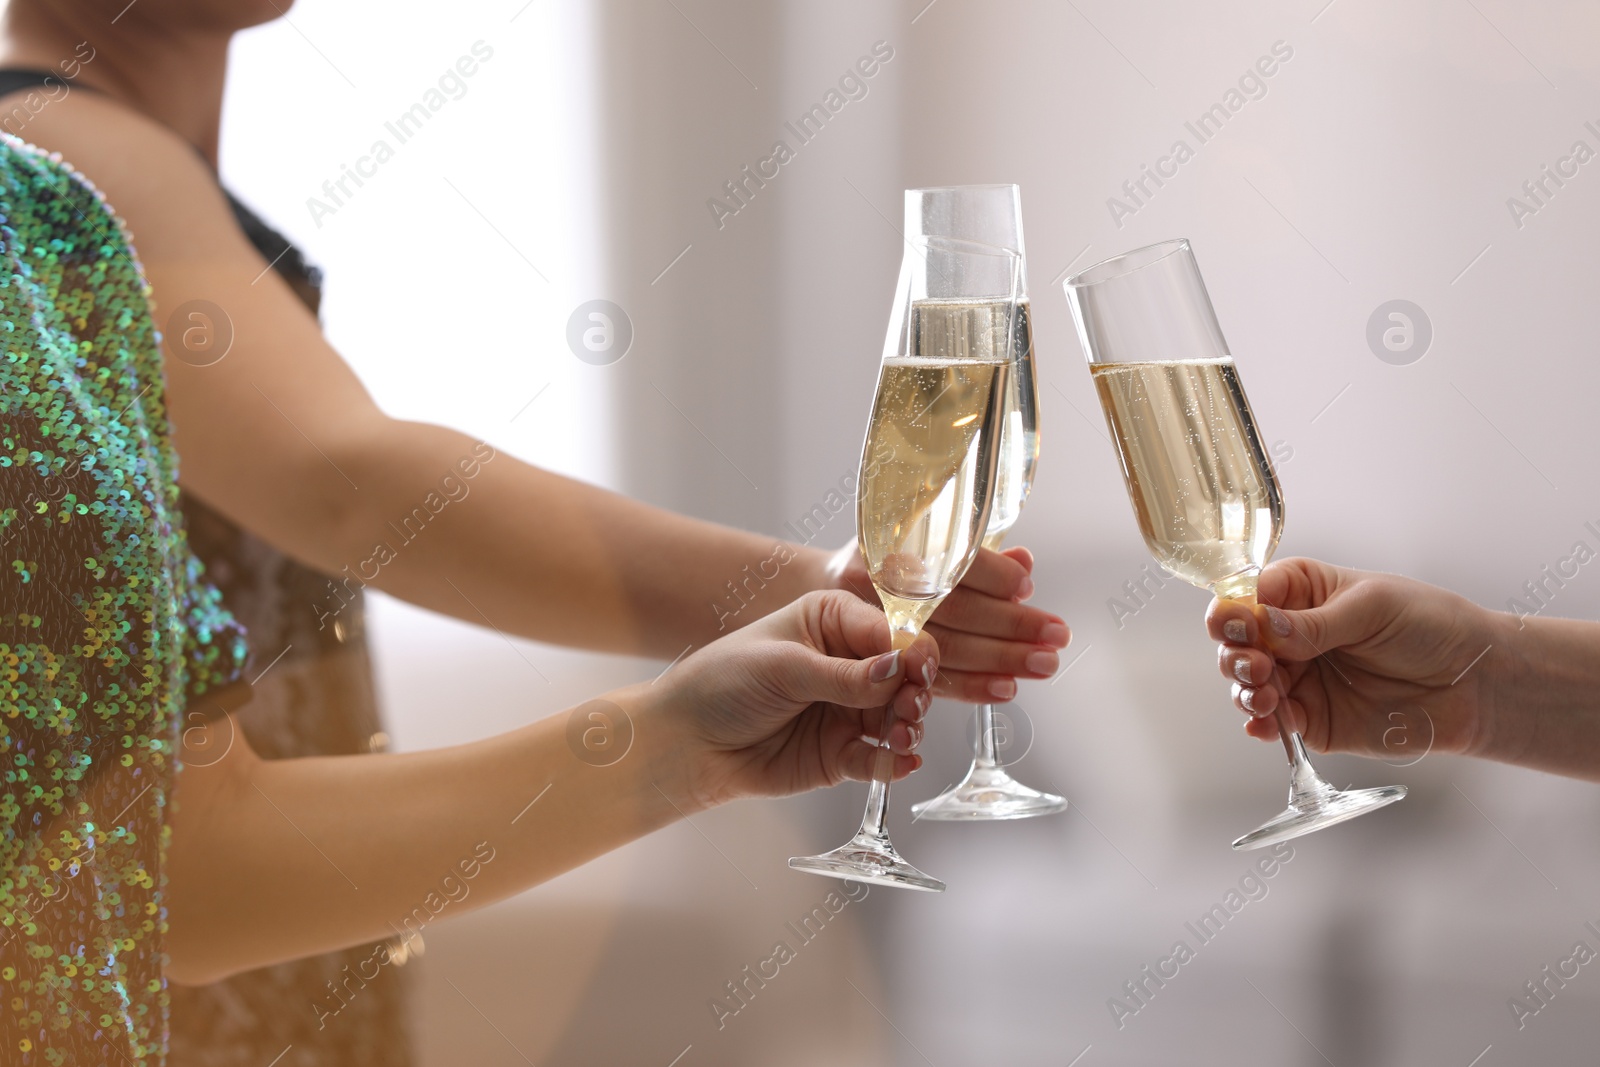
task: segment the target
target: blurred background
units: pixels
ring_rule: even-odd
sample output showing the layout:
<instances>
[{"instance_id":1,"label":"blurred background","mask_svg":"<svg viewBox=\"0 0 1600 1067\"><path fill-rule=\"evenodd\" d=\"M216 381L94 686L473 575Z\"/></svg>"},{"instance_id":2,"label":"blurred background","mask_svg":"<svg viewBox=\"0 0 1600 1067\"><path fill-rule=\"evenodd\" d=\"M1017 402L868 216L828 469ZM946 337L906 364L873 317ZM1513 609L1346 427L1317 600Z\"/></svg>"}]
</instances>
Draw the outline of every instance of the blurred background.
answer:
<instances>
[{"instance_id":1,"label":"blurred background","mask_svg":"<svg viewBox=\"0 0 1600 1067\"><path fill-rule=\"evenodd\" d=\"M837 845L857 817L864 787L708 812L502 905L428 928L413 1023L425 1064L1196 1064L1470 1065L1591 1063L1600 974L1586 968L1522 1026L1507 1002L1582 942L1600 949L1600 792L1590 785L1428 753L1425 727L1396 737L1392 765L1327 756L1317 763L1339 785L1409 784L1403 805L1304 840L1215 938L1202 946L1186 928L1237 888L1260 854L1233 854L1226 843L1282 806L1282 750L1244 738L1200 623L1206 596L1175 581L1153 583L1059 285L1068 270L1173 235L1190 237L1284 483L1288 520L1280 552L1408 573L1500 609L1581 542L1600 549L1594 320L1600 217L1599 8L1578 0L1210 0L1204 3L1094 0L674 0L358 5L302 0L289 15L238 40L224 127L224 180L326 269L328 333L390 412L457 425L529 460L684 512L781 536L855 468L901 250L901 189L932 184L1014 182L1022 186L1044 413L1041 476L1014 539L1037 553L1038 602L1066 615L1076 634L1055 682L1025 684L1009 714L1016 775L1071 799L1066 815L1003 825L912 824L909 803L938 793L965 769L966 710L936 706L920 773L895 791L890 830L904 854L951 885L942 897L874 889L801 947L788 930L835 886L786 869L786 857ZM377 597L373 627L390 730L403 750L480 738L659 672L662 665L523 645ZM356 193L330 210L324 189L481 41L493 54ZM566 339L573 314L593 299L615 303L632 336L601 361L580 361ZM805 145L786 129L877 48L881 66ZM711 1003L783 939L799 956L721 1025ZM1585 567L1554 594L1549 612L1592 619L1600 605L1600 570ZM1140 1004L1124 989L1182 939L1197 955ZM795 156L740 204L724 188L783 139ZM1192 153L1162 185L1132 186L1181 140ZM1409 301L1410 345L1383 346L1390 301ZM848 511L818 535L829 546L854 537ZM1219 103L1228 117L1202 139L1190 126Z\"/></svg>"}]
</instances>

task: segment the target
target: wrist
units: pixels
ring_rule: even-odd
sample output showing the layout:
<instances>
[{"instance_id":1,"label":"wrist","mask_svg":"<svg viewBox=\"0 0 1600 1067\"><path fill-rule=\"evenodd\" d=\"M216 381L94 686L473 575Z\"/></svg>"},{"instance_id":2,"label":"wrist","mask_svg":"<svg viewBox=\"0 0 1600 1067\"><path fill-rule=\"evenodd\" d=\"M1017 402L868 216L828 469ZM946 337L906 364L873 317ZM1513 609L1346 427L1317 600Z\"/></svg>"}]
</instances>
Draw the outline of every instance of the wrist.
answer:
<instances>
[{"instance_id":1,"label":"wrist","mask_svg":"<svg viewBox=\"0 0 1600 1067\"><path fill-rule=\"evenodd\" d=\"M650 683L642 683L609 693L603 698L623 710L631 735L631 747L626 757L635 759L632 769L639 780L638 788L666 802L677 815L687 817L721 803L708 783L706 746L692 732L689 698L666 678Z\"/></svg>"},{"instance_id":2,"label":"wrist","mask_svg":"<svg viewBox=\"0 0 1600 1067\"><path fill-rule=\"evenodd\" d=\"M1525 691L1531 674L1529 633L1518 617L1505 613L1479 607L1484 617L1485 641L1493 646L1493 653L1486 655L1480 665L1483 669L1475 687L1476 698L1472 703L1473 725L1463 755L1507 762L1512 757L1506 748L1516 745L1525 732L1507 719L1524 703L1513 698L1511 694Z\"/></svg>"}]
</instances>

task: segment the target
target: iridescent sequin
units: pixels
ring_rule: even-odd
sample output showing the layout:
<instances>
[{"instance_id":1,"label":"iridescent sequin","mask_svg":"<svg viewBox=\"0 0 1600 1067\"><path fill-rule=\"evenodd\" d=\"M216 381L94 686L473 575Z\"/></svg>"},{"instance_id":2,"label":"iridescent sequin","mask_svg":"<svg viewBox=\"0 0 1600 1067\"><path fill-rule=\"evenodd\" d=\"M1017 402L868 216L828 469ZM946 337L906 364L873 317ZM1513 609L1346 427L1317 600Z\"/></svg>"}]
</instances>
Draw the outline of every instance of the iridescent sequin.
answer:
<instances>
[{"instance_id":1,"label":"iridescent sequin","mask_svg":"<svg viewBox=\"0 0 1600 1067\"><path fill-rule=\"evenodd\" d=\"M166 1040L167 991L162 969L164 854L179 718L187 701L236 678L246 652L243 632L225 610L184 539L157 338L149 314L148 289L123 228L91 185L52 157L5 137L0 142L0 828L0 1063L17 1064L161 1063Z\"/></svg>"}]
</instances>

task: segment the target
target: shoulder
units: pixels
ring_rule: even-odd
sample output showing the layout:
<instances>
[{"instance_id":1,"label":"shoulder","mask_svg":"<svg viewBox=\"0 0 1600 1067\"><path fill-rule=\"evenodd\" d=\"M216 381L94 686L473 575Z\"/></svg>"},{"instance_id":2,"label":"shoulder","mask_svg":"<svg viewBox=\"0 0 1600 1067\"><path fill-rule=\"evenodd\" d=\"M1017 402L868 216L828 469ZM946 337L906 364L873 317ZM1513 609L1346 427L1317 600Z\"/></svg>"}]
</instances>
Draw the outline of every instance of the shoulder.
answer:
<instances>
[{"instance_id":1,"label":"shoulder","mask_svg":"<svg viewBox=\"0 0 1600 1067\"><path fill-rule=\"evenodd\" d=\"M234 223L231 207L205 160L188 144L170 130L128 106L102 94L79 89L32 116L25 131L27 142L77 173L101 193L128 226L145 261L211 257L248 247Z\"/></svg>"}]
</instances>

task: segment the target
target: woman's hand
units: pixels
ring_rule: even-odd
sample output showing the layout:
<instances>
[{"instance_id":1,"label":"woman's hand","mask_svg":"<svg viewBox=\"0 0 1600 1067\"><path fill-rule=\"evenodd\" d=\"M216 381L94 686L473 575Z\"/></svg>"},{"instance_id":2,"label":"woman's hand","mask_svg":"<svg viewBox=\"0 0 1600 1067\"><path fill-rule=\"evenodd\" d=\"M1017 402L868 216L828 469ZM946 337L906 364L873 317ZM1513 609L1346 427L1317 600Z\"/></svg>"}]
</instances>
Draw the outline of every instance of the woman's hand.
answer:
<instances>
[{"instance_id":1,"label":"woman's hand","mask_svg":"<svg viewBox=\"0 0 1600 1067\"><path fill-rule=\"evenodd\" d=\"M1052 677L1059 668L1058 650L1066 647L1071 634L1062 618L1022 603L1033 594L1033 557L1026 548L1014 547L998 553L983 548L960 584L935 611L925 631L937 640L942 661L934 686L935 694L971 703L1004 702L1016 697L1016 677L1039 679ZM880 604L858 547L853 543L833 554L827 569L829 587L847 590L876 606Z\"/></svg>"},{"instance_id":2,"label":"woman's hand","mask_svg":"<svg viewBox=\"0 0 1600 1067\"><path fill-rule=\"evenodd\" d=\"M1226 600L1213 601L1207 616L1208 633L1219 645L1219 668L1232 683L1234 704L1249 717L1246 733L1263 740L1277 740L1280 715L1314 750L1352 752L1368 756L1419 757L1429 750L1473 752L1492 713L1494 685L1512 651L1506 630L1511 617L1489 611L1443 589L1397 575L1356 571L1300 557L1271 563L1260 577L1257 608Z\"/></svg>"},{"instance_id":3,"label":"woman's hand","mask_svg":"<svg viewBox=\"0 0 1600 1067\"><path fill-rule=\"evenodd\" d=\"M692 654L659 681L669 690L649 703L673 737L671 758L685 778L682 785L697 808L744 796L780 796L870 777L877 751L872 740L881 737L885 706L891 709L890 741L897 781L922 764L913 751L920 742L939 658L936 643L924 634L906 651L892 652L889 627L883 613L853 596L835 591L812 593Z\"/></svg>"}]
</instances>

